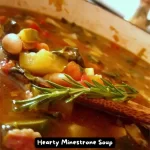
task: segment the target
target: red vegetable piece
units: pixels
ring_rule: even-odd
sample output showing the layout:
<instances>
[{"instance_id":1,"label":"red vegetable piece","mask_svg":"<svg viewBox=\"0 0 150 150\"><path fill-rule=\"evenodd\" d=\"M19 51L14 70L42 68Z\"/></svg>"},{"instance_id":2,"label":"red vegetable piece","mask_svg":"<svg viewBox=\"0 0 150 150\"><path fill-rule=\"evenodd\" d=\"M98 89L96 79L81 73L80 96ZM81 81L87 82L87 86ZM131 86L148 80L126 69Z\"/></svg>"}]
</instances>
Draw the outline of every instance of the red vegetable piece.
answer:
<instances>
[{"instance_id":1,"label":"red vegetable piece","mask_svg":"<svg viewBox=\"0 0 150 150\"><path fill-rule=\"evenodd\" d=\"M5 61L2 62L1 67L2 71L7 74L8 74L11 68L15 66L15 63L14 62L10 60L9 62Z\"/></svg>"},{"instance_id":2,"label":"red vegetable piece","mask_svg":"<svg viewBox=\"0 0 150 150\"><path fill-rule=\"evenodd\" d=\"M74 80L79 81L80 81L83 74L83 71L80 65L79 65L73 61L72 61L70 62L69 62L67 66L65 68L63 72L64 73L70 75Z\"/></svg>"},{"instance_id":3,"label":"red vegetable piece","mask_svg":"<svg viewBox=\"0 0 150 150\"><path fill-rule=\"evenodd\" d=\"M54 73L52 74L46 74L48 75L44 76L44 79L51 81L55 83L66 87L70 87L71 85L67 82L63 80L67 80L66 76L62 73Z\"/></svg>"},{"instance_id":4,"label":"red vegetable piece","mask_svg":"<svg viewBox=\"0 0 150 150\"><path fill-rule=\"evenodd\" d=\"M39 50L44 49L49 51L49 46L45 43L37 43L36 45L36 49Z\"/></svg>"},{"instance_id":5,"label":"red vegetable piece","mask_svg":"<svg viewBox=\"0 0 150 150\"><path fill-rule=\"evenodd\" d=\"M38 24L32 20L27 20L25 22L28 24L28 28L31 28L37 30L39 33L41 30Z\"/></svg>"},{"instance_id":6,"label":"red vegetable piece","mask_svg":"<svg viewBox=\"0 0 150 150\"><path fill-rule=\"evenodd\" d=\"M81 78L81 81L86 81L91 82L91 81L89 76L85 74L83 74Z\"/></svg>"},{"instance_id":7,"label":"red vegetable piece","mask_svg":"<svg viewBox=\"0 0 150 150\"><path fill-rule=\"evenodd\" d=\"M7 135L4 138L4 146L9 149L16 150L34 150L36 149L34 143L35 138L40 137L41 137L40 133L39 132L35 132L31 129L26 129L18 130L20 129L16 129L8 131Z\"/></svg>"},{"instance_id":8,"label":"red vegetable piece","mask_svg":"<svg viewBox=\"0 0 150 150\"><path fill-rule=\"evenodd\" d=\"M40 32L41 30L39 26L35 23L33 23L28 27L34 29Z\"/></svg>"}]
</instances>

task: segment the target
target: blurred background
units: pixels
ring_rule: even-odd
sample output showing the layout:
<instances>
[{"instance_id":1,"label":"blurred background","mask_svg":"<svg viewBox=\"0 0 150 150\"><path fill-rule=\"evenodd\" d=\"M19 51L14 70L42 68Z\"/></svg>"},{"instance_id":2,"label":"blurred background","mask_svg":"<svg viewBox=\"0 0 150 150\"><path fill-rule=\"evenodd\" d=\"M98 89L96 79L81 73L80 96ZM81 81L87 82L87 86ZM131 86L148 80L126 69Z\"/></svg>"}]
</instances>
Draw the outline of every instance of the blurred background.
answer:
<instances>
[{"instance_id":1,"label":"blurred background","mask_svg":"<svg viewBox=\"0 0 150 150\"><path fill-rule=\"evenodd\" d=\"M133 24L145 31L150 33L150 0L87 0L90 2L104 8L125 20L128 21Z\"/></svg>"}]
</instances>

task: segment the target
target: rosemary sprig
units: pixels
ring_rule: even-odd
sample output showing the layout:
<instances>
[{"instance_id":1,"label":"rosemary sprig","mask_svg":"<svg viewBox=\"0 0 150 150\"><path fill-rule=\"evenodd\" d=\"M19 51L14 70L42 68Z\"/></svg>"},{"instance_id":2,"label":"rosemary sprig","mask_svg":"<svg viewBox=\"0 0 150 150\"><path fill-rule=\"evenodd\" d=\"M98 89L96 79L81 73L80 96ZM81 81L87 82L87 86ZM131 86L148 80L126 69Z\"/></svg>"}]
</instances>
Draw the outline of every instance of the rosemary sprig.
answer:
<instances>
[{"instance_id":1,"label":"rosemary sprig","mask_svg":"<svg viewBox=\"0 0 150 150\"><path fill-rule=\"evenodd\" d=\"M60 100L63 100L67 102L70 102L82 95L84 95L88 97L89 98L103 98L107 100L110 100L118 102L124 102L133 98L135 98L138 92L133 88L126 84L114 85L110 82L102 78L104 85L101 84L94 80L92 82L94 83L90 83L86 81L85 80L86 87L79 83L73 79L68 75L65 75L67 79L65 81L72 85L71 87L65 87L57 84L53 82L36 77L32 75L24 70L18 67L13 69L14 70L24 75L27 79L33 83L32 86L40 91L41 94L32 98L25 100L13 100L13 111L22 111L27 110L40 109L41 106L47 106L56 102ZM44 88L39 86L40 82L44 82L53 88L46 87L48 88Z\"/></svg>"}]
</instances>

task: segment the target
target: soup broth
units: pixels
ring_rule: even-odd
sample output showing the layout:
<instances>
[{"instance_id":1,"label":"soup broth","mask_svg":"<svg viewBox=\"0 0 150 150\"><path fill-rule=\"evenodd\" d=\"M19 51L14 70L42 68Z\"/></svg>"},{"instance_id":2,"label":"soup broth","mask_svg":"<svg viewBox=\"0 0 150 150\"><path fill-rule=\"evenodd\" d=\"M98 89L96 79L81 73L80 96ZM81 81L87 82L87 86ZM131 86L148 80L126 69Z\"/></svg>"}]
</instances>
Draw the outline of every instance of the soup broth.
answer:
<instances>
[{"instance_id":1,"label":"soup broth","mask_svg":"<svg viewBox=\"0 0 150 150\"><path fill-rule=\"evenodd\" d=\"M44 15L17 9L4 7L0 7L0 22L2 26L7 19L14 20L20 28L10 26L6 28L11 32L15 30L17 32L25 28L33 28L38 30L43 43L47 44L50 50L59 50L67 46L77 47L83 59L86 68L94 68L96 74L100 74L104 78L108 79L113 83L121 83L123 82L128 84L135 88L139 93L133 101L150 109L150 65L128 51L111 42L80 27L72 23L72 25L63 19L59 20ZM107 111L95 110L76 102L67 103L61 102L50 107L50 111L57 112L61 112L63 119L52 122L50 122L46 130L42 135L44 137L115 137L116 141L116 148L113 150L136 150L147 149L141 147L128 135L124 126L126 124L135 124L131 120L125 119L120 116L116 115ZM28 91L25 93L27 85L18 81L10 75L4 74L1 70L0 75L0 123L2 124L6 122L30 120L35 119L39 117L39 113L28 113L30 112L16 113L12 112L12 100L24 99ZM0 58L1 64L3 63L5 57ZM147 143L149 137L146 137ZM7 148L3 147L2 149L4 150ZM2 39L5 36L1 36Z\"/></svg>"}]
</instances>

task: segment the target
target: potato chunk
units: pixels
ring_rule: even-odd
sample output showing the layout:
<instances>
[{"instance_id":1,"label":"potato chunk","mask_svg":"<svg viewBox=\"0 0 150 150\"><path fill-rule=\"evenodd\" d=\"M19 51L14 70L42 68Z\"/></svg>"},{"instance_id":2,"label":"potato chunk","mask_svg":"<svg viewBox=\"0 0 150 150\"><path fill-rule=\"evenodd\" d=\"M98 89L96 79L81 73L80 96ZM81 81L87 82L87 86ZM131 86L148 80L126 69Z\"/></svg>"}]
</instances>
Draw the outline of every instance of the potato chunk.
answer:
<instances>
[{"instance_id":1,"label":"potato chunk","mask_svg":"<svg viewBox=\"0 0 150 150\"><path fill-rule=\"evenodd\" d=\"M65 66L67 65L68 61L65 59L52 53L43 49L38 52L37 53L33 52L28 53L26 52L21 53L19 57L19 62L21 67L29 71L34 74L41 75L45 75L49 73L57 73L62 72Z\"/></svg>"}]
</instances>

